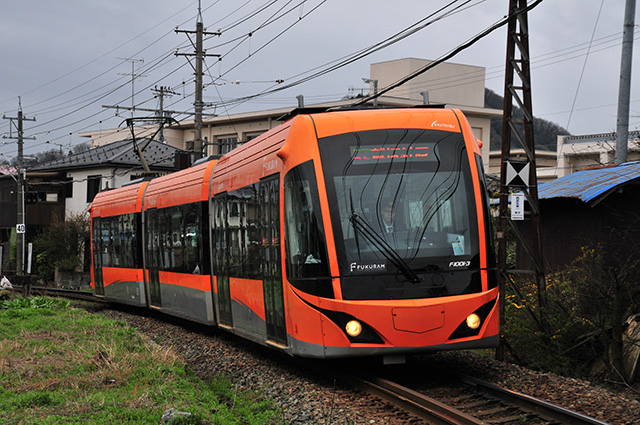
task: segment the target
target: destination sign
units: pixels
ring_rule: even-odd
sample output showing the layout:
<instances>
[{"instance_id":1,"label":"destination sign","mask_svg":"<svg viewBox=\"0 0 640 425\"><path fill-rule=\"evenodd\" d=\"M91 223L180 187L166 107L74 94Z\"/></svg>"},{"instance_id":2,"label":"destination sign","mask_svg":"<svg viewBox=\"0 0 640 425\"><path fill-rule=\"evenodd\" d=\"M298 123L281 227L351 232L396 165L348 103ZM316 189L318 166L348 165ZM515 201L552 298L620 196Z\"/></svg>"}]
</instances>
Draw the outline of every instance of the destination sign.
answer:
<instances>
[{"instance_id":1,"label":"destination sign","mask_svg":"<svg viewBox=\"0 0 640 425\"><path fill-rule=\"evenodd\" d=\"M353 164L363 163L384 162L391 162L395 160L400 161L428 161L433 159L431 146L419 145L396 145L392 146L378 145L368 145L364 146L352 146L350 147Z\"/></svg>"}]
</instances>

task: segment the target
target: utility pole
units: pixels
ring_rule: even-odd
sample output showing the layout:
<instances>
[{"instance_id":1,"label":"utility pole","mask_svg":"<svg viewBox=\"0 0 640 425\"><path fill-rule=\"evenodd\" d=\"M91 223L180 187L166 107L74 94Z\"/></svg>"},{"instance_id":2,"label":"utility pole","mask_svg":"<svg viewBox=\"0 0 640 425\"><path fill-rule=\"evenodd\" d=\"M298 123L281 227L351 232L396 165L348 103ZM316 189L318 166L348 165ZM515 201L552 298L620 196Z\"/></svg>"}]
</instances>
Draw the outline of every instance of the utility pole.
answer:
<instances>
[{"instance_id":1,"label":"utility pole","mask_svg":"<svg viewBox=\"0 0 640 425\"><path fill-rule=\"evenodd\" d=\"M498 281L500 289L500 308L501 326L504 322L506 285L510 286L522 304L523 302L519 289L511 277L516 274L532 274L538 290L539 315L526 305L528 313L542 331L547 331L548 327L545 320L546 290L539 223L540 213L538 199L532 102L527 6L527 0L510 0L507 45L503 114L499 217L497 233L498 245ZM533 270L519 270L507 269L508 230L515 235L524 251L528 254ZM528 241L513 221L525 219L523 204L524 198L528 201L529 209L528 219L529 235ZM526 154L527 159L521 162L511 158L512 135ZM523 119L519 120L513 115L513 101L519 105L523 113ZM499 360L504 357L504 345L502 340L495 355ZM508 205L510 195L512 202L510 215ZM519 81L514 83L516 76Z\"/></svg>"},{"instance_id":2,"label":"utility pole","mask_svg":"<svg viewBox=\"0 0 640 425\"><path fill-rule=\"evenodd\" d=\"M195 56L195 66L189 61L195 73L194 129L194 157L197 159L203 156L202 119L202 113L204 105L202 98L203 84L202 80L203 74L203 61L205 56L212 56L219 57L219 54L207 54L203 49L203 35L215 35L219 36L220 32L206 32L203 26L200 1L199 0L198 11L198 15L195 31L180 30L176 29L175 33L185 33L189 39L195 50L194 53L175 53L176 56ZM196 37L195 44L190 35L195 33Z\"/></svg>"},{"instance_id":3,"label":"utility pole","mask_svg":"<svg viewBox=\"0 0 640 425\"><path fill-rule=\"evenodd\" d=\"M159 98L159 108L157 112L157 115L161 123L164 123L165 114L164 107L164 97L169 97L179 94L169 88L170 87L160 86L161 87L155 86L151 91L155 93L155 97ZM164 143L164 137L163 126L161 126L159 134L159 141Z\"/></svg>"},{"instance_id":4,"label":"utility pole","mask_svg":"<svg viewBox=\"0 0 640 425\"><path fill-rule=\"evenodd\" d=\"M136 77L146 76L141 74L136 74L134 69L135 65L135 61L136 62L144 63L144 59L124 58L116 58L126 61L131 62L131 73L119 74L120 75L131 75L131 89L132 93L131 98L131 116L133 117L134 112L135 108L134 97L135 93L134 86L134 81Z\"/></svg>"},{"instance_id":5,"label":"utility pole","mask_svg":"<svg viewBox=\"0 0 640 425\"><path fill-rule=\"evenodd\" d=\"M617 131L615 157L615 163L619 164L627 161L630 95L632 61L636 0L626 0L625 12L623 30L623 38L621 60L619 94L617 120Z\"/></svg>"},{"instance_id":6,"label":"utility pole","mask_svg":"<svg viewBox=\"0 0 640 425\"><path fill-rule=\"evenodd\" d=\"M16 227L17 235L16 246L17 274L21 276L25 270L25 239L26 229L25 196L26 171L24 167L24 158L23 151L24 139L34 140L36 137L24 137L23 126L23 121L35 121L35 117L29 118L24 117L21 105L21 100L19 96L19 107L17 117L7 117L3 115L3 119L10 119L10 135L3 135L3 138L17 139L18 145L18 149L17 164L18 168L17 191L17 222ZM13 132L14 128L18 133L14 136Z\"/></svg>"}]
</instances>

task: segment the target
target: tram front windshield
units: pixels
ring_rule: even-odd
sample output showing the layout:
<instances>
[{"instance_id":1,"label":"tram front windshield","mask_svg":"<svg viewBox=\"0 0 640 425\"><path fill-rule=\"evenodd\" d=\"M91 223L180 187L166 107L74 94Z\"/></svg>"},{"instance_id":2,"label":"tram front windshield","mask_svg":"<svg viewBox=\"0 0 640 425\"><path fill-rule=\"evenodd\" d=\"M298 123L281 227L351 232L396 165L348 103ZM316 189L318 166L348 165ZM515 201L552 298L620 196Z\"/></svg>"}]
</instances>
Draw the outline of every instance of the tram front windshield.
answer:
<instances>
[{"instance_id":1,"label":"tram front windshield","mask_svg":"<svg viewBox=\"0 0 640 425\"><path fill-rule=\"evenodd\" d=\"M433 130L405 129L393 129L350 133L320 139L319 143L341 276L344 288L349 292L349 285L367 285L377 278L388 277L384 287L403 285L408 283L417 287L433 287L431 275L445 270L479 268L479 248L475 201L473 194L470 167L463 137L460 133ZM454 285L441 285L449 295L467 290L468 283ZM353 293L355 298L361 291L356 289Z\"/></svg>"}]
</instances>

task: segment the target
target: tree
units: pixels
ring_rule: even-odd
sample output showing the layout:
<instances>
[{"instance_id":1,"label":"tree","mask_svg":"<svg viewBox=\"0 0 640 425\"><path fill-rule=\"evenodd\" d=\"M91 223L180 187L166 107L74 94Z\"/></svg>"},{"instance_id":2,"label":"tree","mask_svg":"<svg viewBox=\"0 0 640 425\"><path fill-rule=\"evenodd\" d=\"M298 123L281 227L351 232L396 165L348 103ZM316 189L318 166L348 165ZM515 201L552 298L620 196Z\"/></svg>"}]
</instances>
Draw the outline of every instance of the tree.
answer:
<instances>
[{"instance_id":1,"label":"tree","mask_svg":"<svg viewBox=\"0 0 640 425\"><path fill-rule=\"evenodd\" d=\"M34 241L34 250L36 254L36 260L37 272L41 279L50 282L54 280L55 271L56 267L61 271L87 271L90 264L90 220L86 214L78 214L63 222L57 223L43 231Z\"/></svg>"},{"instance_id":2,"label":"tree","mask_svg":"<svg viewBox=\"0 0 640 425\"><path fill-rule=\"evenodd\" d=\"M557 136L570 134L567 130L557 124L550 121L534 117L534 138L537 149L548 151L555 151L557 146ZM502 118L492 118L491 124L490 146L492 150L500 150L502 127ZM489 89L485 89L485 106L491 108L502 109L504 98ZM518 118L523 118L523 110L514 104L514 115ZM519 148L515 144L514 148Z\"/></svg>"},{"instance_id":3,"label":"tree","mask_svg":"<svg viewBox=\"0 0 640 425\"><path fill-rule=\"evenodd\" d=\"M640 286L638 282L640 274L640 242L624 231L612 229L608 240L599 246L583 248L583 254L575 262L570 275L575 286L577 314L594 324L602 349L609 378L615 381L624 381L623 354L623 339L625 319L640 309Z\"/></svg>"}]
</instances>

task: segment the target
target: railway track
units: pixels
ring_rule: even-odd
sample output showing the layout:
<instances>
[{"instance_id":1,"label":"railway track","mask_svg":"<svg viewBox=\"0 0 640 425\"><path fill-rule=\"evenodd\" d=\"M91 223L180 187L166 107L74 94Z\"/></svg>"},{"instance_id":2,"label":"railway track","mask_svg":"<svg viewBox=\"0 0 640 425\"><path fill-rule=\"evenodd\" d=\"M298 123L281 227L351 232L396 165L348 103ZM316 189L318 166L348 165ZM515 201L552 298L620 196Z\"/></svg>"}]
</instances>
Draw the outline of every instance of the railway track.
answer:
<instances>
[{"instance_id":1,"label":"railway track","mask_svg":"<svg viewBox=\"0 0 640 425\"><path fill-rule=\"evenodd\" d=\"M337 374L354 387L377 396L401 409L431 424L462 424L466 425L485 424L517 424L608 425L607 423L533 397L504 389L477 379L452 372L435 373L427 371L421 376L415 373L415 368L395 369L390 372L388 378L369 375L366 371L348 372L342 367ZM31 293L104 303L104 299L95 297L90 292L55 288L31 287ZM22 288L14 287L15 292L22 293Z\"/></svg>"},{"instance_id":2,"label":"railway track","mask_svg":"<svg viewBox=\"0 0 640 425\"><path fill-rule=\"evenodd\" d=\"M599 425L608 425L607 423L576 412L527 395L505 389L478 379L454 373L447 373L447 378L441 377L435 382L409 387L385 378L362 375L350 375L349 382L359 389L376 395L424 420L428 423L441 425L518 424Z\"/></svg>"},{"instance_id":3,"label":"railway track","mask_svg":"<svg viewBox=\"0 0 640 425\"><path fill-rule=\"evenodd\" d=\"M102 299L104 298L95 297L92 292L77 290L46 287L31 287L29 291L31 295L41 295L62 297L72 299L89 301L101 303L109 303L109 301ZM19 286L14 286L13 289L15 293L24 293L24 288Z\"/></svg>"}]
</instances>

